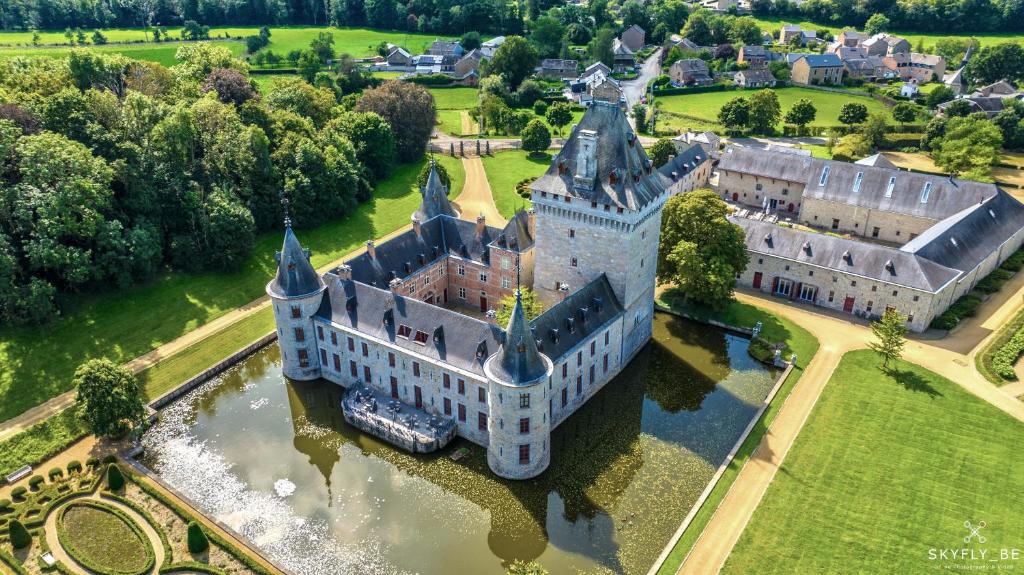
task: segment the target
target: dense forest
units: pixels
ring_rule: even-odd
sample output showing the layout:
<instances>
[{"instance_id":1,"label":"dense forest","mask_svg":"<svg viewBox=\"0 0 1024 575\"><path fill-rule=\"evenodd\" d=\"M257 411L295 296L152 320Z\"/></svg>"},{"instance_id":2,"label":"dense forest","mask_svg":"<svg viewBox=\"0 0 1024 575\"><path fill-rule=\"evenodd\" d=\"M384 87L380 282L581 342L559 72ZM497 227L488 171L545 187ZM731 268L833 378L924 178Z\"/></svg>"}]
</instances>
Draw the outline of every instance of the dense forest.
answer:
<instances>
[{"instance_id":1,"label":"dense forest","mask_svg":"<svg viewBox=\"0 0 1024 575\"><path fill-rule=\"evenodd\" d=\"M282 226L281 194L287 194L295 226L313 226L344 216L369 197L374 182L388 176L395 163L421 158L436 115L430 93L413 83L389 82L374 88L375 80L350 69L342 80L355 97L344 98L336 80L338 72L320 72L315 86L298 77L282 80L262 98L247 73L247 66L223 47L200 43L180 46L174 67L77 49L67 59L12 59L0 63L0 120L0 322L36 324L57 314L61 295L83 290L108 291L145 279L166 268L191 271L233 269L250 254L256 233Z\"/></svg>"}]
</instances>

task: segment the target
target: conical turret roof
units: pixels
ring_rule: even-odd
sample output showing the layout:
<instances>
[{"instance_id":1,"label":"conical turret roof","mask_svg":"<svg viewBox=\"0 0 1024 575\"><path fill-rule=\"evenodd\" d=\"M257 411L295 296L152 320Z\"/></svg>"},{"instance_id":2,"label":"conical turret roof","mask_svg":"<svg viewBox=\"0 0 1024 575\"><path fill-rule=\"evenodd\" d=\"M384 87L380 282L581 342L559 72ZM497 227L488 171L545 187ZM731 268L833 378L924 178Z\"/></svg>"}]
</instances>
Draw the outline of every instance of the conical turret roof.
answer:
<instances>
[{"instance_id":1,"label":"conical turret roof","mask_svg":"<svg viewBox=\"0 0 1024 575\"><path fill-rule=\"evenodd\" d=\"M492 374L509 383L525 383L532 382L546 375L548 371L548 364L538 349L527 319L522 303L521 292L517 289L515 294L516 300L505 334L504 342L492 362L491 370Z\"/></svg>"},{"instance_id":2,"label":"conical turret roof","mask_svg":"<svg viewBox=\"0 0 1024 575\"><path fill-rule=\"evenodd\" d=\"M286 222L285 234L282 249L276 255L278 266L277 274L269 287L273 294L283 297L296 297L311 294L322 289L325 285L309 261L310 253L302 248L289 223Z\"/></svg>"},{"instance_id":3,"label":"conical turret roof","mask_svg":"<svg viewBox=\"0 0 1024 575\"><path fill-rule=\"evenodd\" d=\"M448 189L442 182L437 170L435 161L431 159L431 168L426 185L421 188L422 201L419 208L413 215L413 219L423 223L439 215L458 216L447 199Z\"/></svg>"}]
</instances>

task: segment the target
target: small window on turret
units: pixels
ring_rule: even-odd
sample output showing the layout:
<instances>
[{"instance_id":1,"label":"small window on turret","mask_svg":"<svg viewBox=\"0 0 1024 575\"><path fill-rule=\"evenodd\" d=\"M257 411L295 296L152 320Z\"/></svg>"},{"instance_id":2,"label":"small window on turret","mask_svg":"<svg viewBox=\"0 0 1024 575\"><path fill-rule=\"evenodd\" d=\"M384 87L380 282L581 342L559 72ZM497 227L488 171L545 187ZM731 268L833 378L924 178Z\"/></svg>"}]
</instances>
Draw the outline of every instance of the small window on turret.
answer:
<instances>
[{"instance_id":1,"label":"small window on turret","mask_svg":"<svg viewBox=\"0 0 1024 575\"><path fill-rule=\"evenodd\" d=\"M298 306L291 306L291 317L294 318L300 318L301 316L301 308Z\"/></svg>"}]
</instances>

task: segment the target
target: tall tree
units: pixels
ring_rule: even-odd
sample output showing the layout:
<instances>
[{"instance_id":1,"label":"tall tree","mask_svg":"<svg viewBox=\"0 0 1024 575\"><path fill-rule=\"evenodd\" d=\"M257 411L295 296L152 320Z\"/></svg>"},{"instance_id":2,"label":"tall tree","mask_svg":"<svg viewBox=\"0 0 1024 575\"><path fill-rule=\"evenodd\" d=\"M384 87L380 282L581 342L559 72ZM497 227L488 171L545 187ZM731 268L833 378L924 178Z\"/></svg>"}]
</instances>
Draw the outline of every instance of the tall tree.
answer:
<instances>
[{"instance_id":1,"label":"tall tree","mask_svg":"<svg viewBox=\"0 0 1024 575\"><path fill-rule=\"evenodd\" d=\"M875 340L869 343L870 348L882 358L882 369L888 369L890 362L894 362L900 359L906 342L906 334L905 319L894 309L888 308L879 321L872 322L871 327Z\"/></svg>"},{"instance_id":2,"label":"tall tree","mask_svg":"<svg viewBox=\"0 0 1024 575\"><path fill-rule=\"evenodd\" d=\"M518 87L521 82L532 73L537 64L538 56L537 52L534 48L525 38L518 36L510 36L497 50L490 64L490 71L495 74L500 74L513 90Z\"/></svg>"},{"instance_id":3,"label":"tall tree","mask_svg":"<svg viewBox=\"0 0 1024 575\"><path fill-rule=\"evenodd\" d=\"M562 128L570 123L573 117L571 106L565 102L556 102L548 108L545 116L549 124L557 129L560 136L562 133Z\"/></svg>"},{"instance_id":4,"label":"tall tree","mask_svg":"<svg viewBox=\"0 0 1024 575\"><path fill-rule=\"evenodd\" d=\"M750 120L750 103L746 98L740 97L736 97L725 103L720 109L717 116L719 121L727 130L734 131L741 130L747 126Z\"/></svg>"},{"instance_id":5,"label":"tall tree","mask_svg":"<svg viewBox=\"0 0 1024 575\"><path fill-rule=\"evenodd\" d=\"M671 139L663 138L655 142L648 151L648 154L655 167L659 168L667 163L672 155L676 155L676 149Z\"/></svg>"},{"instance_id":6,"label":"tall tree","mask_svg":"<svg viewBox=\"0 0 1024 575\"><path fill-rule=\"evenodd\" d=\"M756 133L771 133L781 118L781 109L777 95L774 90L767 89L763 89L751 96L750 100L749 123L752 131Z\"/></svg>"},{"instance_id":7,"label":"tall tree","mask_svg":"<svg viewBox=\"0 0 1024 575\"><path fill-rule=\"evenodd\" d=\"M864 29L866 34L873 35L889 30L890 22L889 18L880 13L874 13L866 21Z\"/></svg>"},{"instance_id":8,"label":"tall tree","mask_svg":"<svg viewBox=\"0 0 1024 575\"><path fill-rule=\"evenodd\" d=\"M533 119L522 129L521 136L522 148L534 155L538 154L545 151L550 147L551 141L550 133L546 125L539 119Z\"/></svg>"},{"instance_id":9,"label":"tall tree","mask_svg":"<svg viewBox=\"0 0 1024 575\"><path fill-rule=\"evenodd\" d=\"M528 322L538 316L544 311L542 303L530 288L524 286L520 288L521 292L521 301ZM503 327L507 325L514 307L516 299L514 295L506 295L500 300L495 321L496 324Z\"/></svg>"},{"instance_id":10,"label":"tall tree","mask_svg":"<svg viewBox=\"0 0 1024 575\"><path fill-rule=\"evenodd\" d=\"M988 180L991 168L998 160L1002 143L1002 134L992 121L985 118L983 114L973 114L966 117L951 118L946 122L944 134L938 143L931 142L935 164L951 173L961 175L969 179Z\"/></svg>"},{"instance_id":11,"label":"tall tree","mask_svg":"<svg viewBox=\"0 0 1024 575\"><path fill-rule=\"evenodd\" d=\"M94 435L119 437L129 432L142 421L145 413L141 394L134 374L128 369L105 359L92 359L81 365L74 374L74 383L78 391L77 401L82 407L82 416Z\"/></svg>"},{"instance_id":12,"label":"tall tree","mask_svg":"<svg viewBox=\"0 0 1024 575\"><path fill-rule=\"evenodd\" d=\"M1024 47L1015 42L1007 42L982 48L969 61L966 72L972 82L980 84L987 84L1003 80L1014 82L1024 79Z\"/></svg>"},{"instance_id":13,"label":"tall tree","mask_svg":"<svg viewBox=\"0 0 1024 575\"><path fill-rule=\"evenodd\" d=\"M377 88L366 90L356 106L356 112L373 112L378 114L388 122L395 136L397 159L402 163L414 161L423 155L435 124L436 110L433 98L425 88L411 83L396 81L388 81Z\"/></svg>"},{"instance_id":14,"label":"tall tree","mask_svg":"<svg viewBox=\"0 0 1024 575\"><path fill-rule=\"evenodd\" d=\"M615 33L613 29L607 27L598 30L588 45L587 50L588 55L593 62L601 62L610 67L614 66L614 54L613 45L615 38Z\"/></svg>"},{"instance_id":15,"label":"tall tree","mask_svg":"<svg viewBox=\"0 0 1024 575\"><path fill-rule=\"evenodd\" d=\"M396 140L394 131L383 117L373 112L347 112L330 121L324 131L337 131L345 135L355 147L357 156L362 164L366 167L373 179L377 181L387 178L396 161Z\"/></svg>"},{"instance_id":16,"label":"tall tree","mask_svg":"<svg viewBox=\"0 0 1024 575\"><path fill-rule=\"evenodd\" d=\"M816 109L810 100L803 98L795 102L785 116L785 122L798 126L798 134L802 134L806 125L814 121L816 116Z\"/></svg>"},{"instance_id":17,"label":"tall tree","mask_svg":"<svg viewBox=\"0 0 1024 575\"><path fill-rule=\"evenodd\" d=\"M744 232L741 228L727 220L728 208L723 200L710 190L699 190L670 198L664 206L658 260L658 279L662 282L674 282L689 298L716 307L728 301L732 296L736 276L745 270L749 257L746 249Z\"/></svg>"},{"instance_id":18,"label":"tall tree","mask_svg":"<svg viewBox=\"0 0 1024 575\"><path fill-rule=\"evenodd\" d=\"M866 105L854 102L846 102L841 108L837 119L842 123L849 125L862 123L867 119L868 113Z\"/></svg>"}]
</instances>

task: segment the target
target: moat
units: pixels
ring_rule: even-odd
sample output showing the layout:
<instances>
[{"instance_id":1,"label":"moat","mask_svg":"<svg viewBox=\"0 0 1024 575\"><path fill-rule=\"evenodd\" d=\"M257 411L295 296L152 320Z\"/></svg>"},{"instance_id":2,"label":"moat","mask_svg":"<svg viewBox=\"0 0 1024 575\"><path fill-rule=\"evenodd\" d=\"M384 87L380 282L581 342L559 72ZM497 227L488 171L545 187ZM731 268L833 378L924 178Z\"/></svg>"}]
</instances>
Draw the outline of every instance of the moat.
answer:
<instances>
[{"instance_id":1,"label":"moat","mask_svg":"<svg viewBox=\"0 0 1024 575\"><path fill-rule=\"evenodd\" d=\"M694 503L770 389L777 374L748 356L746 339L663 314L656 314L653 340L616 379L552 433L551 467L536 479L519 482L501 480L488 470L484 449L461 440L432 456L412 456L345 425L339 406L341 389L327 382L302 383L283 380L277 345L272 345L170 405L143 438L147 453L141 461L207 513L242 534L282 567L300 575L348 573L500 573L511 559L538 560L552 573L645 573ZM456 463L447 456L462 446L471 453Z\"/></svg>"}]
</instances>

